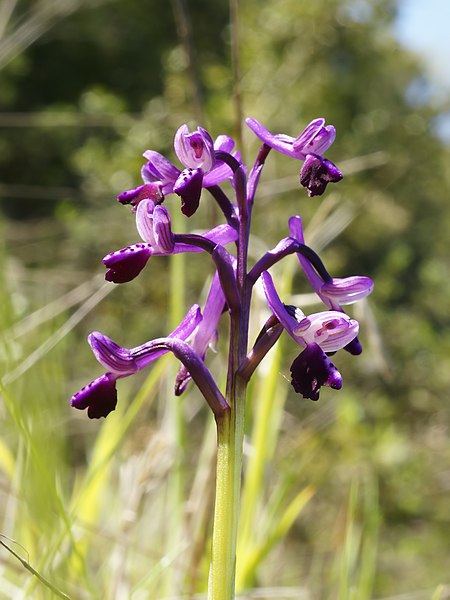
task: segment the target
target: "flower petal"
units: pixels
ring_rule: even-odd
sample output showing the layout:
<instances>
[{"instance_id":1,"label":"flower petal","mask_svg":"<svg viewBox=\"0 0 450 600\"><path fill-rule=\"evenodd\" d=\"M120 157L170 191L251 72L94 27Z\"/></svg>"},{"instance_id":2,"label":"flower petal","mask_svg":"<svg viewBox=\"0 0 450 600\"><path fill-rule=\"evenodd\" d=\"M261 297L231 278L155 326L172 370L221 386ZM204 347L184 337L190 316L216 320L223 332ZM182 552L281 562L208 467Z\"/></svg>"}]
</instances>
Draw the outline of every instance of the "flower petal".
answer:
<instances>
[{"instance_id":1,"label":"flower petal","mask_svg":"<svg viewBox=\"0 0 450 600\"><path fill-rule=\"evenodd\" d=\"M201 169L186 168L180 175L173 186L173 191L181 197L182 201L181 212L189 217L195 213L199 205L203 178L203 173Z\"/></svg>"},{"instance_id":2,"label":"flower petal","mask_svg":"<svg viewBox=\"0 0 450 600\"><path fill-rule=\"evenodd\" d=\"M115 409L117 402L116 377L111 373L105 373L84 387L78 392L71 397L71 406L80 410L88 408L88 418L95 418L106 417L109 413Z\"/></svg>"},{"instance_id":3,"label":"flower petal","mask_svg":"<svg viewBox=\"0 0 450 600\"><path fill-rule=\"evenodd\" d=\"M141 175L144 182L149 183L161 182L162 186L162 191L165 196L173 192L173 185L180 173L180 170L173 165L169 160L159 153L151 150L146 150L143 155L148 161L141 169Z\"/></svg>"},{"instance_id":4,"label":"flower petal","mask_svg":"<svg viewBox=\"0 0 450 600\"><path fill-rule=\"evenodd\" d=\"M108 269L105 275L105 280L115 283L123 283L128 282L135 278L142 270L145 266L152 253L151 248L149 244L136 244L108 254L103 258L103 262Z\"/></svg>"},{"instance_id":5,"label":"flower petal","mask_svg":"<svg viewBox=\"0 0 450 600\"><path fill-rule=\"evenodd\" d=\"M342 312L336 311L326 311L318 313L314 313L305 317L299 322L298 327L294 332L301 336L307 344L316 343L326 352L333 352L342 348L348 344L357 336L359 329L359 323Z\"/></svg>"},{"instance_id":6,"label":"flower petal","mask_svg":"<svg viewBox=\"0 0 450 600\"><path fill-rule=\"evenodd\" d=\"M322 295L341 305L346 305L351 304L367 296L373 291L374 283L369 277L363 276L352 276L344 278L334 278L329 282L322 285L320 289Z\"/></svg>"},{"instance_id":7,"label":"flower petal","mask_svg":"<svg viewBox=\"0 0 450 600\"><path fill-rule=\"evenodd\" d=\"M291 382L296 392L301 394L305 397L315 401L319 399L320 387L324 386L328 386L334 389L341 389L342 385L342 379L341 375L329 358L317 344L310 344L293 362L290 369L292 378Z\"/></svg>"},{"instance_id":8,"label":"flower petal","mask_svg":"<svg viewBox=\"0 0 450 600\"><path fill-rule=\"evenodd\" d=\"M209 134L205 129L198 126L197 131L190 133L187 125L183 124L176 132L174 142L174 149L179 159L185 167L193 169L200 169L204 172L210 171L214 165L215 161L213 140Z\"/></svg>"},{"instance_id":9,"label":"flower petal","mask_svg":"<svg viewBox=\"0 0 450 600\"><path fill-rule=\"evenodd\" d=\"M300 177L300 184L308 189L308 196L312 197L323 194L328 183L335 183L341 180L343 176L339 169L330 161L317 154L307 154L301 170Z\"/></svg>"},{"instance_id":10,"label":"flower petal","mask_svg":"<svg viewBox=\"0 0 450 600\"><path fill-rule=\"evenodd\" d=\"M137 370L133 360L128 349L122 347L107 336L98 331L94 331L88 335L88 342L98 362L108 370L115 374L124 376L132 374Z\"/></svg>"},{"instance_id":11,"label":"flower petal","mask_svg":"<svg viewBox=\"0 0 450 600\"><path fill-rule=\"evenodd\" d=\"M317 118L309 123L301 134L294 140L293 145L294 150L303 153L306 158L306 154L321 154L324 152L331 146L335 139L337 133L333 125L325 126L325 118Z\"/></svg>"}]
</instances>

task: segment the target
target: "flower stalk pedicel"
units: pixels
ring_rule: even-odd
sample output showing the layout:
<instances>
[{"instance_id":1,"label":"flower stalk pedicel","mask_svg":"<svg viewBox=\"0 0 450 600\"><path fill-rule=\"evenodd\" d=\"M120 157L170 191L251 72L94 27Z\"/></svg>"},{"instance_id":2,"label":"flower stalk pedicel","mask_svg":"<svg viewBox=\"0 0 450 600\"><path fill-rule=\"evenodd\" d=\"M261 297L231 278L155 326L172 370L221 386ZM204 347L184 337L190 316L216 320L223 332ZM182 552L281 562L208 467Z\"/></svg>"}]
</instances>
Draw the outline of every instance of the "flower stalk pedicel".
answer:
<instances>
[{"instance_id":1,"label":"flower stalk pedicel","mask_svg":"<svg viewBox=\"0 0 450 600\"><path fill-rule=\"evenodd\" d=\"M210 407L217 425L217 452L216 491L209 589L209 600L233 600L235 591L236 544L240 498L246 391L249 380L264 357L285 330L302 349L290 368L294 390L305 398L318 401L321 386L339 390L343 383L342 376L327 354L344 349L357 356L362 350L358 337L359 323L345 313L341 306L355 302L371 293L374 284L368 277L358 276L338 279L331 276L316 253L305 244L301 218L293 215L288 222L289 234L248 269L247 261L252 212L257 199L257 188L264 165L272 149L301 161L300 181L311 197L323 194L328 184L338 182L343 176L336 166L322 155L333 143L337 131L322 118L313 120L296 139L284 134L271 134L260 122L250 118L245 122L262 142L254 164L248 173L232 138L221 134L214 140L201 126L191 133L185 124L175 133L174 150L184 169L180 170L161 154L152 150L143 153L147 161L140 171L144 184L118 195L119 203L129 204L136 217L136 227L142 242L108 254L103 260L107 268L106 279L117 284L126 283L139 275L154 257L187 252L205 252L209 254L215 271L203 311L195 304L176 329L166 337L154 339L134 348L124 348L100 332L90 333L88 340L94 354L106 371L72 397L71 406L87 412L89 418L105 417L116 408L118 379L131 376L169 351L181 363L175 383L175 395L181 395L192 380ZM296 254L307 280L325 307L325 311L306 315L298 308L282 303L268 269L291 254ZM221 210L225 222L202 234L177 234L172 231L170 212L164 203L166 195L177 194L181 199L181 212L189 218L199 209L203 189L208 191ZM207 367L207 348L216 344L219 321L224 313L228 315L229 329L228 369L225 390L221 391ZM271 314L251 348L248 343L252 290L260 278ZM228 179L233 183L234 196L232 200L219 185Z\"/></svg>"}]
</instances>

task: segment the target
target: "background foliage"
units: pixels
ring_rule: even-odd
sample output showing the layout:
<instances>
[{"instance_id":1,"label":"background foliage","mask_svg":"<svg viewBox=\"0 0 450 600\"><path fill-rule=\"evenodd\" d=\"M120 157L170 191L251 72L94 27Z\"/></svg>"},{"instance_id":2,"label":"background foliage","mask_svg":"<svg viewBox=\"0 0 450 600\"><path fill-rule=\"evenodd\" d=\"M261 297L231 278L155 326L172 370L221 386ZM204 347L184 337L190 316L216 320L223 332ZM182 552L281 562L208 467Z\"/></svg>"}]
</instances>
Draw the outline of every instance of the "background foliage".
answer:
<instances>
[{"instance_id":1,"label":"background foliage","mask_svg":"<svg viewBox=\"0 0 450 600\"><path fill-rule=\"evenodd\" d=\"M214 134L241 135L234 94L229 8L226 1L174 0L171 5L149 0L4 0L0 10L1 317L0 350L3 401L0 405L0 514L3 539L52 583L74 598L164 598L206 590L213 483L214 434L210 417L193 389L180 403L171 397L174 364L164 360L144 379L122 383L119 410L102 423L93 423L69 408L67 398L99 372L84 340L94 328L131 347L167 331L176 316L202 293L209 264L204 256L176 265L156 259L137 281L118 287L102 285L102 255L137 240L132 216L114 201L118 192L138 184L142 152L149 147L172 156L172 136L179 124L200 122ZM374 295L355 314L361 320L365 352L359 359L336 356L346 387L339 393L324 391L318 404L299 399L288 386L289 366L295 351L286 338L266 362L251 389L238 584L247 597L286 598L383 598L404 593L406 598L445 598L450 568L450 516L448 508L450 462L448 389L450 382L449 150L438 134L438 118L447 107L437 105L419 60L398 45L392 32L398 4L393 0L315 0L246 0L239 5L240 90L243 114L256 117L273 130L296 135L311 118L323 116L338 129L337 140L327 155L343 169L346 178L320 199L308 199L299 189L295 165L286 156L270 156L255 209L254 252L273 246L286 232L287 216L299 212L308 226L308 239L334 275L367 274L377 282ZM0 552L0 598L49 598L52 593L3 548ZM307 291L294 260L276 274L295 295ZM205 228L218 217L206 200L188 226ZM242 148L249 162L259 146L245 130ZM220 374L226 329L218 353L212 359L212 369ZM256 319L264 317L262 303L256 302ZM175 214L176 198L166 199Z\"/></svg>"}]
</instances>

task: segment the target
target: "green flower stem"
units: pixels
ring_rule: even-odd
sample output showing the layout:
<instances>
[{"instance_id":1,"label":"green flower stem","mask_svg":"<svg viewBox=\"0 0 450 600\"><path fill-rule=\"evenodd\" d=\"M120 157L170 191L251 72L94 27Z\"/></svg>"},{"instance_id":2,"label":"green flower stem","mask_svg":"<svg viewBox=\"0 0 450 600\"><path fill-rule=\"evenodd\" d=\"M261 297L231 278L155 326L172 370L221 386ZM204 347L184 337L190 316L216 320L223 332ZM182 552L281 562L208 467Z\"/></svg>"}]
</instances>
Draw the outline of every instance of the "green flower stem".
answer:
<instances>
[{"instance_id":1,"label":"green flower stem","mask_svg":"<svg viewBox=\"0 0 450 600\"><path fill-rule=\"evenodd\" d=\"M208 600L233 600L235 593L235 576L237 531L240 497L244 428L246 383L239 378L235 378L234 395L230 410L217 419L217 453L216 494L212 550L212 557Z\"/></svg>"}]
</instances>

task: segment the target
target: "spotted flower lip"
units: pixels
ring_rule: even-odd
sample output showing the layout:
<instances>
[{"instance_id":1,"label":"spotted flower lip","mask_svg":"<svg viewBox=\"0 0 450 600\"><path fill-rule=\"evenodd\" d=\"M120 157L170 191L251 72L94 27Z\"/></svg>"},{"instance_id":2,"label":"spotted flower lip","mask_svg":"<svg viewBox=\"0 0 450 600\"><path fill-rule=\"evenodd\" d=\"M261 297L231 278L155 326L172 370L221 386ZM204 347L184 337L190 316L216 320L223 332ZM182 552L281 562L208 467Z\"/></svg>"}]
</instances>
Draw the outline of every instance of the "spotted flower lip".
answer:
<instances>
[{"instance_id":1,"label":"spotted flower lip","mask_svg":"<svg viewBox=\"0 0 450 600\"><path fill-rule=\"evenodd\" d=\"M297 138L292 137L284 134L271 134L260 122L253 118L247 118L246 123L251 130L266 144L272 148L282 153L297 159L305 160L308 154L321 154L327 150L335 140L336 132L334 126L330 125L326 126L324 118L318 118L311 121Z\"/></svg>"},{"instance_id":2,"label":"spotted flower lip","mask_svg":"<svg viewBox=\"0 0 450 600\"><path fill-rule=\"evenodd\" d=\"M327 386L337 390L342 389L342 376L330 359L323 351L318 344L313 343L308 346L293 362L290 369L291 373L291 382L295 392L300 393L304 398L308 398L315 401L319 400L320 387Z\"/></svg>"},{"instance_id":3,"label":"spotted flower lip","mask_svg":"<svg viewBox=\"0 0 450 600\"><path fill-rule=\"evenodd\" d=\"M152 250L149 244L138 243L108 254L103 259L103 263L108 269L104 277L107 281L119 284L128 282L136 278L143 269L151 256Z\"/></svg>"},{"instance_id":4,"label":"spotted flower lip","mask_svg":"<svg viewBox=\"0 0 450 600\"><path fill-rule=\"evenodd\" d=\"M87 409L87 414L90 419L105 417L116 408L117 402L116 376L111 373L105 373L84 387L78 392L71 397L71 406L80 410Z\"/></svg>"},{"instance_id":5,"label":"spotted flower lip","mask_svg":"<svg viewBox=\"0 0 450 600\"><path fill-rule=\"evenodd\" d=\"M352 341L358 334L359 326L358 322L344 313L337 311L326 311L305 316L300 309L293 307L288 307L282 303L277 293L271 277L268 272L262 272L262 278L264 290L269 307L289 334L299 345L306 347L310 344L315 343L325 352L333 352L342 348Z\"/></svg>"}]
</instances>

